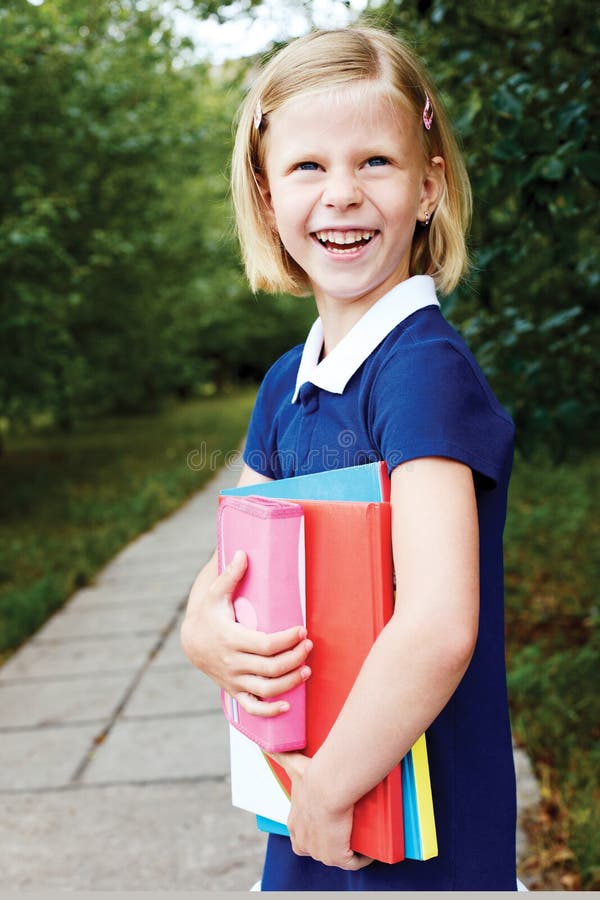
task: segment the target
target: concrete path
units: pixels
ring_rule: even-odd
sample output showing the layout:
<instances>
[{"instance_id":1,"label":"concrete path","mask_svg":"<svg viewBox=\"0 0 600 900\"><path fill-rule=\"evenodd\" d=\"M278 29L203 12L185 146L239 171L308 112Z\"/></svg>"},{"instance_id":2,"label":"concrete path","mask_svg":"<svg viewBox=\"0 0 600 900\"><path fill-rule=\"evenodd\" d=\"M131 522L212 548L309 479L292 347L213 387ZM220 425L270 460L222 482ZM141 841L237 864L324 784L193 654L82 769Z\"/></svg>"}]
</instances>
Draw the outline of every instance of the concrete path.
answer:
<instances>
[{"instance_id":1,"label":"concrete path","mask_svg":"<svg viewBox=\"0 0 600 900\"><path fill-rule=\"evenodd\" d=\"M79 591L0 671L0 889L5 890L247 890L260 876L265 839L255 828L253 817L230 806L228 777L228 739L217 688L185 659L179 645L179 626L188 591L197 571L212 553L218 491L238 480L236 471L226 469L176 513L129 545L104 569L92 586ZM516 751L520 806L538 802L537 786L525 755ZM519 858L527 852L520 834Z\"/></svg>"}]
</instances>

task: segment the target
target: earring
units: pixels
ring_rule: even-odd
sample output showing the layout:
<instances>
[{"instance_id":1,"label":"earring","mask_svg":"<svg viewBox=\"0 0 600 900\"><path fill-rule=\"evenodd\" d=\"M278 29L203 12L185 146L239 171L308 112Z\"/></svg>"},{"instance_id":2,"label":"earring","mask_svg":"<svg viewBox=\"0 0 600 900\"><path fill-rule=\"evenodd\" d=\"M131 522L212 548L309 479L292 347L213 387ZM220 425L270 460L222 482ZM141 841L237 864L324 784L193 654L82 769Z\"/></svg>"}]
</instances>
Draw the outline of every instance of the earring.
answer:
<instances>
[{"instance_id":1,"label":"earring","mask_svg":"<svg viewBox=\"0 0 600 900\"><path fill-rule=\"evenodd\" d=\"M423 110L422 117L425 128L430 131L434 116L433 109L430 99L427 93L425 93L425 105Z\"/></svg>"},{"instance_id":2,"label":"earring","mask_svg":"<svg viewBox=\"0 0 600 900\"><path fill-rule=\"evenodd\" d=\"M430 221L430 215L429 211L426 211L425 214L424 222L424 226L427 227L429 225Z\"/></svg>"},{"instance_id":3,"label":"earring","mask_svg":"<svg viewBox=\"0 0 600 900\"><path fill-rule=\"evenodd\" d=\"M262 124L263 114L262 107L260 97L259 99L254 112L253 121L254 127L257 131L260 130L261 122Z\"/></svg>"}]
</instances>

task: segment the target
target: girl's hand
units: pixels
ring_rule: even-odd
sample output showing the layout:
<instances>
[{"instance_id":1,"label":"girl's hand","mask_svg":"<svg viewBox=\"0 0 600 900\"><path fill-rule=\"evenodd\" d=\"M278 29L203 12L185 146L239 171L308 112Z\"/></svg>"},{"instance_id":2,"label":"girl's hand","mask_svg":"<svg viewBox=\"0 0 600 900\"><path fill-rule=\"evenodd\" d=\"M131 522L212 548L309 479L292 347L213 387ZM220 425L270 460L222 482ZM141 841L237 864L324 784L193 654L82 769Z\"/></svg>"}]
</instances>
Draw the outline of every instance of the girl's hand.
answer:
<instances>
[{"instance_id":1,"label":"girl's hand","mask_svg":"<svg viewBox=\"0 0 600 900\"><path fill-rule=\"evenodd\" d=\"M340 810L328 809L324 797L324 792L311 776L311 759L299 752L269 753L275 761L285 769L292 782L291 809L287 824L290 834L294 853L301 856L308 856L327 865L355 871L368 865L374 860L351 851L350 842L353 820L353 806Z\"/></svg>"},{"instance_id":2,"label":"girl's hand","mask_svg":"<svg viewBox=\"0 0 600 900\"><path fill-rule=\"evenodd\" d=\"M293 688L310 676L310 670L304 663L313 645L306 637L306 629L298 626L270 634L252 630L236 622L231 598L236 586L243 576L247 565L246 555L239 550L226 569L217 577L216 556L211 560L197 578L192 588L184 621L181 628L181 641L184 651L193 664L208 675L249 713L266 717L275 716L287 710L287 704L269 699Z\"/></svg>"}]
</instances>

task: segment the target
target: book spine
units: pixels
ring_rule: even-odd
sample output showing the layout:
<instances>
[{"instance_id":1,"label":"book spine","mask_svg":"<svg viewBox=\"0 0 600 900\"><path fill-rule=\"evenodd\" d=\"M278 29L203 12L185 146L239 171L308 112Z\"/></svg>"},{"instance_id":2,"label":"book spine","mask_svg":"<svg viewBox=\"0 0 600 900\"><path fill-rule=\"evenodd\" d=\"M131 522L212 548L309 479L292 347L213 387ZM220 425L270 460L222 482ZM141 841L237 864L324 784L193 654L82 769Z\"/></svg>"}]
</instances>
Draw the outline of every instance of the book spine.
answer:
<instances>
[{"instance_id":1,"label":"book spine","mask_svg":"<svg viewBox=\"0 0 600 900\"><path fill-rule=\"evenodd\" d=\"M393 560L391 538L391 505L385 501L379 504L369 504L366 509L368 533L374 535L369 546L373 557L370 569L372 574L371 587L372 597L379 598L380 602L373 604L374 611L373 620L373 642L383 629L393 614Z\"/></svg>"},{"instance_id":2,"label":"book spine","mask_svg":"<svg viewBox=\"0 0 600 900\"><path fill-rule=\"evenodd\" d=\"M369 847L377 846L377 859L391 864L404 859L404 841L402 807L402 790L400 766L396 766L385 779L356 804L351 846L355 851L370 856ZM366 507L366 532L369 536L369 546L372 557L371 572L371 595L373 599L372 638L373 644L393 613L391 526L391 508L388 503L370 504Z\"/></svg>"},{"instance_id":3,"label":"book spine","mask_svg":"<svg viewBox=\"0 0 600 900\"><path fill-rule=\"evenodd\" d=\"M391 502L391 482L387 470L387 464L382 461L377 465L376 472L377 483L376 488L376 496L384 502Z\"/></svg>"},{"instance_id":4,"label":"book spine","mask_svg":"<svg viewBox=\"0 0 600 900\"><path fill-rule=\"evenodd\" d=\"M411 751L416 792L419 821L422 859L426 860L438 855L438 848L431 785L429 771L426 741L426 736L424 733L413 746Z\"/></svg>"}]
</instances>

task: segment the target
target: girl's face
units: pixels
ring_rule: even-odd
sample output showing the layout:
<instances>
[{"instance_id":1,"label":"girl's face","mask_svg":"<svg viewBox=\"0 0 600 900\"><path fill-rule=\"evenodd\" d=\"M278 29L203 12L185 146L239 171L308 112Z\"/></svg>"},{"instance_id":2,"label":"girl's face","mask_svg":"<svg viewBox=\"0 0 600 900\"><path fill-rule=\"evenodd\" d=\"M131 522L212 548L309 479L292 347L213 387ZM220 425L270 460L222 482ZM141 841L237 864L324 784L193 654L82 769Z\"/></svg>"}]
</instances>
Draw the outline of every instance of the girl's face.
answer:
<instances>
[{"instance_id":1,"label":"girl's face","mask_svg":"<svg viewBox=\"0 0 600 900\"><path fill-rule=\"evenodd\" d=\"M426 165L416 124L406 113L378 94L354 88L292 100L269 116L266 155L266 177L261 184L273 223L288 253L307 274L321 312L325 305L356 303L363 312L391 288L408 277L411 245L416 223L433 210L440 195L444 176L444 162L439 156Z\"/></svg>"}]
</instances>

